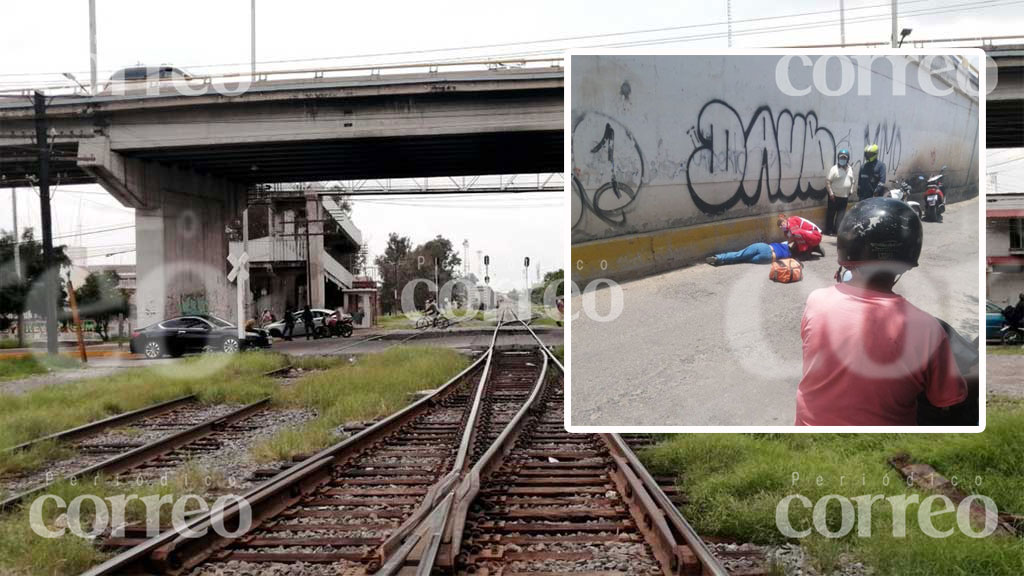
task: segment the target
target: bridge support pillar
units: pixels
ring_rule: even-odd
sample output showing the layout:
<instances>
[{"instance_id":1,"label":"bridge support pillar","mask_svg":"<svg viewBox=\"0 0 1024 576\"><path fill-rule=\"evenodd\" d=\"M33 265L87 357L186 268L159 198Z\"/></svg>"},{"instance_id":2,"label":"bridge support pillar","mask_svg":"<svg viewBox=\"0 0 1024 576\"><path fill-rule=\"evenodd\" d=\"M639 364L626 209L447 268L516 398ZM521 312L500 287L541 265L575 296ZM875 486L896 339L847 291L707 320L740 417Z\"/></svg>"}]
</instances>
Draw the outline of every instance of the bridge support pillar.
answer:
<instances>
[{"instance_id":1,"label":"bridge support pillar","mask_svg":"<svg viewBox=\"0 0 1024 576\"><path fill-rule=\"evenodd\" d=\"M311 286L307 287L310 299L311 308L325 308L325 275L323 258L324 250L324 238L323 234L324 226L324 216L319 195L310 190L306 195L306 210L309 233L308 257L309 261L309 278Z\"/></svg>"},{"instance_id":2,"label":"bridge support pillar","mask_svg":"<svg viewBox=\"0 0 1024 576\"><path fill-rule=\"evenodd\" d=\"M145 326L180 314L203 313L213 314L235 322L235 288L227 280L228 239L226 229L240 212L245 200L245 185L183 169L123 156L110 148L107 138L93 138L82 142L79 155L94 158L80 165L95 177L100 184L123 204L136 209L136 265L137 271L136 326Z\"/></svg>"}]
</instances>

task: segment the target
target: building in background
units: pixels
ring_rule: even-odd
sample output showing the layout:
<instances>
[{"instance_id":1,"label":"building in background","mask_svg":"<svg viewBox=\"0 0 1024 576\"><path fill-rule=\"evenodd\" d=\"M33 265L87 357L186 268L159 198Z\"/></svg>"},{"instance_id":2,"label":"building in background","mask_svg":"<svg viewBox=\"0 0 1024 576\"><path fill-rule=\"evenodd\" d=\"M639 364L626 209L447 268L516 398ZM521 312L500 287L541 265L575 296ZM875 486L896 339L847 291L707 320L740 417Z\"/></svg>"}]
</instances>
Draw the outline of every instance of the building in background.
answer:
<instances>
[{"instance_id":1,"label":"building in background","mask_svg":"<svg viewBox=\"0 0 1024 576\"><path fill-rule=\"evenodd\" d=\"M1024 293L1024 194L1018 193L986 194L986 240L987 244L986 273L986 287L987 299L1002 307L1016 303L1019 294Z\"/></svg>"},{"instance_id":2,"label":"building in background","mask_svg":"<svg viewBox=\"0 0 1024 576\"><path fill-rule=\"evenodd\" d=\"M268 308L279 319L288 307L299 308L308 303L314 308L344 307L346 312L355 313L350 307L366 305L361 297L349 297L348 294L361 294L364 288L356 284L356 275L362 266L362 233L353 223L343 202L335 196L325 195L322 188L315 186L292 185L288 186L260 186L249 192L249 239L248 243L251 301L249 316L256 317ZM229 243L230 254L237 255L243 250L239 233ZM363 316L372 321L377 315L364 312Z\"/></svg>"}]
</instances>

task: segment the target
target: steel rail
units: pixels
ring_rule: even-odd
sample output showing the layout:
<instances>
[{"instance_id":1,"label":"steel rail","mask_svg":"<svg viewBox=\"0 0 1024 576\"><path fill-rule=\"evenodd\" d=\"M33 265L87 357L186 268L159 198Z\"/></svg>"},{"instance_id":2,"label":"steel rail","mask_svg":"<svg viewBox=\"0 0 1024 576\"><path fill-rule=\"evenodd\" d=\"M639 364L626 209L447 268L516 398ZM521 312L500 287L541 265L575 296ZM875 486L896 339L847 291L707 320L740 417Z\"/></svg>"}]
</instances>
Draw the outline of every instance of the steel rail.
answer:
<instances>
[{"instance_id":1,"label":"steel rail","mask_svg":"<svg viewBox=\"0 0 1024 576\"><path fill-rule=\"evenodd\" d=\"M269 397L242 407L227 414L210 419L197 425L149 443L65 476L62 479L74 479L105 474L115 475L129 470L201 438L208 436L265 408L271 401ZM28 497L45 490L58 481L54 480L34 487L0 501L0 511L8 510Z\"/></svg>"},{"instance_id":2,"label":"steel rail","mask_svg":"<svg viewBox=\"0 0 1024 576\"><path fill-rule=\"evenodd\" d=\"M601 434L603 438L620 460L620 465L628 467L632 475L634 475L654 504L664 517L675 536L681 538L683 542L696 557L701 566L701 574L705 576L729 576L728 572L714 556L703 540L661 488L657 482L622 437L618 434Z\"/></svg>"},{"instance_id":3,"label":"steel rail","mask_svg":"<svg viewBox=\"0 0 1024 576\"><path fill-rule=\"evenodd\" d=\"M536 403L547 377L548 356L544 354L541 372L526 401L476 463L466 471L464 458L462 467L456 466L458 482L424 521L402 541L396 541L389 547L394 552L390 554L382 547L381 566L374 572L374 576L392 576L404 568L410 562L415 563L417 576L428 576L434 566L450 566L458 551L447 554L442 552L452 548L452 540L460 544L464 521L470 505L478 493L480 485L480 476L511 449L519 429ZM507 310L502 310L488 352L493 354L498 333L505 322L504 317ZM489 371L481 381L475 402L480 404ZM467 454L472 442L468 435L464 439L464 446L459 449Z\"/></svg>"},{"instance_id":4,"label":"steel rail","mask_svg":"<svg viewBox=\"0 0 1024 576\"><path fill-rule=\"evenodd\" d=\"M514 312L510 311L515 319L521 323L526 328L542 350L546 353L564 375L564 366L558 359L550 349L539 337L532 329L529 324L524 321L523 319L518 317Z\"/></svg>"},{"instance_id":5,"label":"steel rail","mask_svg":"<svg viewBox=\"0 0 1024 576\"><path fill-rule=\"evenodd\" d=\"M653 478L639 459L618 434L599 435L607 446L614 465L611 475L635 522L665 572L670 574L687 573L698 567L702 576L729 576L725 569ZM513 313L513 317L525 326L545 353L545 361L541 376L529 399L456 489L455 502L448 506L447 516L440 531L440 538L435 524L417 535L420 540L429 539L416 567L416 575L428 574L433 567L451 568L460 552L467 514L481 487L481 479L498 467L511 450L521 433L530 412L535 410L547 377L547 365L549 359L564 373L562 365L526 322ZM405 558L390 560L376 576L391 576L402 569Z\"/></svg>"},{"instance_id":6,"label":"steel rail","mask_svg":"<svg viewBox=\"0 0 1024 576\"><path fill-rule=\"evenodd\" d=\"M490 358L489 350L479 358L432 393L339 443L320 451L227 504L190 519L184 526L149 539L83 573L87 576L96 576L132 568L144 568L172 571L184 564L185 559L192 559L202 550L213 550L227 544L210 533L211 529L218 526L238 525L239 518L245 512L255 526L284 510L290 500L296 499L329 478L332 466L341 458L351 456L396 431L435 405L441 399L455 390L457 385ZM451 490L455 478L449 474L434 484L413 516L420 518ZM406 532L416 526L407 521L398 529ZM497 336L500 324L492 337L492 348Z\"/></svg>"},{"instance_id":7,"label":"steel rail","mask_svg":"<svg viewBox=\"0 0 1024 576\"><path fill-rule=\"evenodd\" d=\"M434 510L439 502L450 504L450 493L463 473L468 459L469 451L475 439L477 425L486 385L491 369L494 347L503 322L499 319L492 336L491 343L487 351L482 357L486 358L480 379L477 385L469 415L466 420L456 456L450 471L429 489L424 501L402 525L383 542L378 551L378 563L386 563L395 550L400 548L407 538Z\"/></svg>"},{"instance_id":8,"label":"steel rail","mask_svg":"<svg viewBox=\"0 0 1024 576\"><path fill-rule=\"evenodd\" d=\"M108 427L128 423L144 417L159 414L196 400L197 398L194 393L132 411L114 415L107 418L55 433L4 449L4 452L12 453L28 449L35 445L50 441L65 442L79 439L90 436Z\"/></svg>"}]
</instances>

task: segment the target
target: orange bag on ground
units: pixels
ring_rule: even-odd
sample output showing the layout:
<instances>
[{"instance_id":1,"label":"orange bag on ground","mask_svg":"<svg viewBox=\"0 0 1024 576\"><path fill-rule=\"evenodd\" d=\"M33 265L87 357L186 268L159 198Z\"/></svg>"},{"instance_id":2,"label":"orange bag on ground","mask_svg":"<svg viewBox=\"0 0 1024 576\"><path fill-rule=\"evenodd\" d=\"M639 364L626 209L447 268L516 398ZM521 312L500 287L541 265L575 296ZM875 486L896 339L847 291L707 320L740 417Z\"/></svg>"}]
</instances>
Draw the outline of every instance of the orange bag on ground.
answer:
<instances>
[{"instance_id":1,"label":"orange bag on ground","mask_svg":"<svg viewBox=\"0 0 1024 576\"><path fill-rule=\"evenodd\" d=\"M771 266L769 277L772 280L781 283L792 283L802 280L803 272L803 266L801 262L792 258L776 259L774 249L772 249L773 260Z\"/></svg>"}]
</instances>

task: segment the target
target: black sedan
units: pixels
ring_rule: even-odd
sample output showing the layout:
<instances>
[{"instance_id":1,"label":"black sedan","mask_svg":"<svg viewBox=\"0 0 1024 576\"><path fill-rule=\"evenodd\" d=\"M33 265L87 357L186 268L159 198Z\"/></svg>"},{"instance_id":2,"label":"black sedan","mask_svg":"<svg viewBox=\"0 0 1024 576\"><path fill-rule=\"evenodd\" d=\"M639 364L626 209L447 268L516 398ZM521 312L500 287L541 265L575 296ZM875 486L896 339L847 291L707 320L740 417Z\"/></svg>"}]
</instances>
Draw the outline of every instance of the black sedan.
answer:
<instances>
[{"instance_id":1,"label":"black sedan","mask_svg":"<svg viewBox=\"0 0 1024 576\"><path fill-rule=\"evenodd\" d=\"M214 316L197 315L172 318L133 332L130 344L130 352L142 354L151 359L169 355L176 357L188 352L199 352L220 351L231 353L250 348L270 348L270 339L265 330L248 330L244 339L239 340L236 325Z\"/></svg>"}]
</instances>

